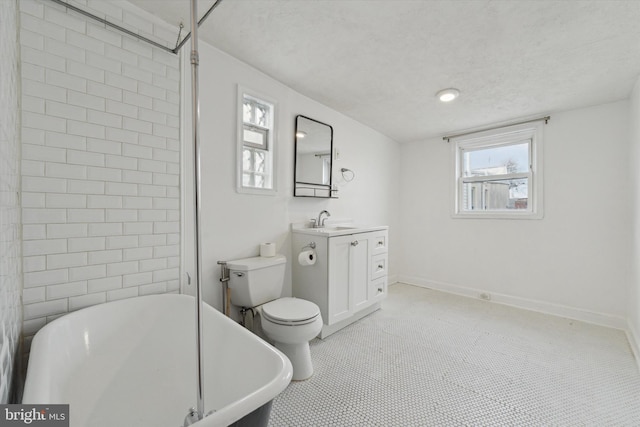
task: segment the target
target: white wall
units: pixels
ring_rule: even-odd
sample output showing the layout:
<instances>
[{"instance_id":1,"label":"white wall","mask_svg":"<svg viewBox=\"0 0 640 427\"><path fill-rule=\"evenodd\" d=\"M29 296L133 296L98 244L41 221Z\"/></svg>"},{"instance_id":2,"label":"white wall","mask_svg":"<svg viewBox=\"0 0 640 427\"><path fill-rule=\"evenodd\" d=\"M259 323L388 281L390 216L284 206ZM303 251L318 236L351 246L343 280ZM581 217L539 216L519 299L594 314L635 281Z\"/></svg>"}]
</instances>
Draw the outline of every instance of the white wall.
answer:
<instances>
[{"instance_id":1,"label":"white wall","mask_svg":"<svg viewBox=\"0 0 640 427\"><path fill-rule=\"evenodd\" d=\"M70 311L107 301L152 293L178 292L179 254L179 126L179 88L180 74L178 57L118 32L49 1L20 0L20 27L22 86L22 163L24 294L24 334L32 335L47 322ZM107 2L90 0L82 8L143 33L154 40L174 45L177 30L125 2Z\"/></svg>"},{"instance_id":2,"label":"white wall","mask_svg":"<svg viewBox=\"0 0 640 427\"><path fill-rule=\"evenodd\" d=\"M639 364L640 362L640 77L639 77L631 94L630 99L631 104L630 113L631 143L629 160L630 159L629 165L631 172L630 184L631 182L630 195L633 203L632 210L632 215L633 221L630 234L633 238L633 249L631 252L632 280L630 281L628 297L628 328L630 335L630 340L634 349Z\"/></svg>"},{"instance_id":3,"label":"white wall","mask_svg":"<svg viewBox=\"0 0 640 427\"><path fill-rule=\"evenodd\" d=\"M440 138L402 145L401 214L402 232L400 243L403 250L399 267L401 281L442 289L477 297L483 292L491 293L494 301L506 303L619 327L625 327L627 290L630 277L629 254L632 244L629 181L628 143L629 137L629 101L620 102L553 114L549 124L544 127L544 218L540 220L451 219L452 162L450 146Z\"/></svg>"},{"instance_id":4,"label":"white wall","mask_svg":"<svg viewBox=\"0 0 640 427\"><path fill-rule=\"evenodd\" d=\"M200 42L200 93L203 203L202 214L203 278L205 300L220 309L222 305L217 260L228 260L257 255L259 242L271 241L277 243L277 251L291 259L292 251L289 227L291 222L303 221L316 216L323 209L330 210L333 219L350 219L363 224L390 225L391 274L395 274L398 257L398 224L399 148L397 143L373 130L292 90L264 74L206 44ZM273 196L240 194L236 192L236 101L238 84L278 101L277 124L277 194ZM334 163L334 168L347 167L355 171L357 177L348 184L340 183L339 200L293 198L293 165L295 117L298 113L331 125L334 129L334 147L339 148L341 159ZM284 295L291 295L291 266L288 262ZM190 81L186 77L184 86L185 108L190 106ZM185 241L185 259L193 259L190 242ZM191 165L187 165L187 179L191 178ZM187 239L193 233L188 230L184 232ZM185 206L193 206L190 198ZM187 268L193 276L193 266ZM191 140L187 133L185 141ZM194 292L188 288L184 292Z\"/></svg>"},{"instance_id":5,"label":"white wall","mask_svg":"<svg viewBox=\"0 0 640 427\"><path fill-rule=\"evenodd\" d=\"M2 57L0 61L0 404L13 403L14 379L17 368L16 364L19 360L19 342L22 329L22 319L21 298L22 286L20 225L20 154L19 119L19 91L17 28L17 2L14 0L0 1L0 50Z\"/></svg>"}]
</instances>

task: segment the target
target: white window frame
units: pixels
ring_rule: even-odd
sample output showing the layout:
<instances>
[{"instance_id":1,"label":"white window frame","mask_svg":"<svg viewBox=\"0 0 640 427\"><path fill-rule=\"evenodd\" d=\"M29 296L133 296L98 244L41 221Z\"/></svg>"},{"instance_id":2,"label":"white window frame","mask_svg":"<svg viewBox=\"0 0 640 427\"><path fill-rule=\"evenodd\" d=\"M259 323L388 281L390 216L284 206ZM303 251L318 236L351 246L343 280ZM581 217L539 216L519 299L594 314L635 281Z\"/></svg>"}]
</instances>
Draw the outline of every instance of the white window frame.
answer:
<instances>
[{"instance_id":1,"label":"white window frame","mask_svg":"<svg viewBox=\"0 0 640 427\"><path fill-rule=\"evenodd\" d=\"M277 105L277 101L265 95L242 86L238 84L237 95L237 140L236 144L237 148L236 155L236 189L238 193L262 195L277 195L277 189L277 114L278 110ZM263 149L253 144L245 144L244 139L244 128L245 128L243 107L245 98L250 98L261 104L269 106L271 111L269 118L269 123L267 127L263 129L259 126L251 125L252 128L264 130L267 137L266 146L264 150L267 154L266 162L271 183L271 188L265 188L243 186L243 152L245 147L253 149Z\"/></svg>"},{"instance_id":2,"label":"white window frame","mask_svg":"<svg viewBox=\"0 0 640 427\"><path fill-rule=\"evenodd\" d=\"M519 219L543 219L543 132L544 122L540 122L504 127L451 138L450 140L452 153L454 176L452 182L453 194L452 218ZM515 210L475 210L471 211L463 209L463 183L478 182L500 179L516 179L518 178L528 178L528 194L527 209ZM463 177L464 172L463 157L465 151L522 143L526 140L529 144L530 156L530 164L527 172L481 177Z\"/></svg>"}]
</instances>

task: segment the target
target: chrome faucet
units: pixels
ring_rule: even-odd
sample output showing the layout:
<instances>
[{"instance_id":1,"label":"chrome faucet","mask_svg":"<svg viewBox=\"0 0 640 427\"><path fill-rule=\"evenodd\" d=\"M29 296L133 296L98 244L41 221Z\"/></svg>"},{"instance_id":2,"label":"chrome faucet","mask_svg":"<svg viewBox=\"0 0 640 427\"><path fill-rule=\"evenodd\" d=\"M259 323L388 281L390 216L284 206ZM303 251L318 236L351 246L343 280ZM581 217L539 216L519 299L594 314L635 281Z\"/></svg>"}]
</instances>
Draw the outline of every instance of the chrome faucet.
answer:
<instances>
[{"instance_id":1,"label":"chrome faucet","mask_svg":"<svg viewBox=\"0 0 640 427\"><path fill-rule=\"evenodd\" d=\"M311 219L313 227L314 228L321 228L325 226L325 222L327 218L331 216L329 212L326 210L324 210L319 213L317 220L315 219ZM325 218L321 218L323 214L327 214Z\"/></svg>"}]
</instances>

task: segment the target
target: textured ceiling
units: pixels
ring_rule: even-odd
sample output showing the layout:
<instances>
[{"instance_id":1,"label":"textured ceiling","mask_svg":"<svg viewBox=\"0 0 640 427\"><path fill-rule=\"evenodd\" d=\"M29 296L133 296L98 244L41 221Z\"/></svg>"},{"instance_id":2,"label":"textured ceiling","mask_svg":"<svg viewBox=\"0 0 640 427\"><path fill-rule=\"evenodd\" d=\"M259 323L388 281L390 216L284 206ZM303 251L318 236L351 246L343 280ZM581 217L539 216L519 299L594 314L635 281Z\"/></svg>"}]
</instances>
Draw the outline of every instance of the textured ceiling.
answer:
<instances>
[{"instance_id":1,"label":"textured ceiling","mask_svg":"<svg viewBox=\"0 0 640 427\"><path fill-rule=\"evenodd\" d=\"M523 117L626 99L640 73L640 1L517 1L461 0L455 1L355 0L224 0L201 27L200 38L306 95L371 127L401 143ZM189 27L189 2L184 0L132 0L131 2L176 26L182 18ZM460 98L449 104L440 103L435 97L437 90L456 86L461 92ZM213 4L211 0L199 0L200 16Z\"/></svg>"}]
</instances>

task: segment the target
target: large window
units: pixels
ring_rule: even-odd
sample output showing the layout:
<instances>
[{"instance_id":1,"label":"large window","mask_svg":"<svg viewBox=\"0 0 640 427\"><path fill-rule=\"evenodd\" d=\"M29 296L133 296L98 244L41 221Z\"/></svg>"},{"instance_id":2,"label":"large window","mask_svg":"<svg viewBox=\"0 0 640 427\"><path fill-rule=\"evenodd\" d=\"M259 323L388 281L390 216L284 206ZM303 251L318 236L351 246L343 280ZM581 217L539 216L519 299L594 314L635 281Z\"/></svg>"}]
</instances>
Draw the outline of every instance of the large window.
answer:
<instances>
[{"instance_id":1,"label":"large window","mask_svg":"<svg viewBox=\"0 0 640 427\"><path fill-rule=\"evenodd\" d=\"M455 162L455 190L454 217L491 218L542 218L542 124L517 126L452 138Z\"/></svg>"},{"instance_id":2,"label":"large window","mask_svg":"<svg viewBox=\"0 0 640 427\"><path fill-rule=\"evenodd\" d=\"M237 187L239 192L265 194L275 194L275 113L275 102L250 92L240 86L238 90L240 109L238 116L238 183Z\"/></svg>"}]
</instances>

